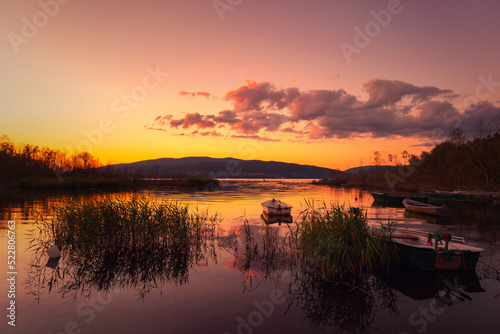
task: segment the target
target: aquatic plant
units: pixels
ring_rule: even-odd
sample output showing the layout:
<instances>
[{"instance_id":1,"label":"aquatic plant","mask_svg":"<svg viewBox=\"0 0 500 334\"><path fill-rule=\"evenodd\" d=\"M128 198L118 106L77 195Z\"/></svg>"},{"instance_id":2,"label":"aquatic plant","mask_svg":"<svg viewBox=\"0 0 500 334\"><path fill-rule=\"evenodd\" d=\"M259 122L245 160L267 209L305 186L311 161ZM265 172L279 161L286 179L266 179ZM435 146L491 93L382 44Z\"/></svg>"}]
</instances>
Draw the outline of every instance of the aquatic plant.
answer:
<instances>
[{"instance_id":1,"label":"aquatic plant","mask_svg":"<svg viewBox=\"0 0 500 334\"><path fill-rule=\"evenodd\" d=\"M279 233L279 227L263 223L259 233L255 233L246 219L243 222L240 237L234 237L235 241L231 243L232 252L235 257L235 263L240 263L239 270L245 275L251 269L261 272L264 279L271 276L273 272L279 272L284 270L295 271L299 267L315 273L314 280L334 281L351 286L358 286L361 281L379 269L389 268L391 264L397 262L397 247L392 243L387 241L394 228L390 222L376 229L368 226L365 213L357 208L347 208L334 202L329 206L324 203L318 207L314 207L314 202L306 200L306 207L299 216L295 225L286 225L285 229L286 233Z\"/></svg>"},{"instance_id":2,"label":"aquatic plant","mask_svg":"<svg viewBox=\"0 0 500 334\"><path fill-rule=\"evenodd\" d=\"M337 242L349 244L349 235L362 235L378 246L372 246L374 252L379 252L371 269L375 272L385 260L382 255L389 259L396 254L382 242L383 233L390 233L390 229L382 231L373 230L366 225L365 214L358 210L351 210L335 204L330 208L324 206L316 210L309 200L307 209L302 215L302 220L295 225L279 226L263 223L259 231L245 219L238 235L225 243L230 253L234 254L234 267L241 272L244 278L244 291L250 291L266 282L278 286L284 283L289 286L285 290L290 309L293 305L304 310L306 317L319 332L324 332L327 327L336 326L340 332L371 332L376 313L381 310L387 310L394 315L398 313L396 305L397 294L386 284L380 281L365 267L353 273L348 273L346 267L341 261L330 261L328 265L335 265L344 270L342 276L328 271L333 269L326 266L327 261L317 255L331 251L327 245ZM343 224L355 224L336 233L331 233L331 229ZM348 255L349 264L361 260ZM344 248L353 247L344 244Z\"/></svg>"},{"instance_id":3,"label":"aquatic plant","mask_svg":"<svg viewBox=\"0 0 500 334\"><path fill-rule=\"evenodd\" d=\"M37 219L31 246L35 256L31 276L35 278L29 283L36 286L44 282L39 277L45 275L40 266L45 249L54 244L61 249L62 256L61 263L57 268L62 293L90 291L89 287L107 291L115 287L130 286L140 287L142 296L152 288L166 281L182 284L187 282L189 271L192 266L216 257L215 243L219 232L220 219L218 215L209 216L208 212L190 211L188 206L177 202L167 201L159 203L144 197L120 198L103 197L85 201L73 200L55 208L51 219Z\"/></svg>"},{"instance_id":4,"label":"aquatic plant","mask_svg":"<svg viewBox=\"0 0 500 334\"><path fill-rule=\"evenodd\" d=\"M332 280L355 279L374 272L377 268L389 266L397 257L396 248L379 236L386 231L378 232L368 226L365 213L357 208L347 208L335 202L328 207L325 202L317 209L312 201L306 201L307 208L301 213L302 219L297 225L297 238L298 246L304 253L307 262L320 273L322 278Z\"/></svg>"}]
</instances>

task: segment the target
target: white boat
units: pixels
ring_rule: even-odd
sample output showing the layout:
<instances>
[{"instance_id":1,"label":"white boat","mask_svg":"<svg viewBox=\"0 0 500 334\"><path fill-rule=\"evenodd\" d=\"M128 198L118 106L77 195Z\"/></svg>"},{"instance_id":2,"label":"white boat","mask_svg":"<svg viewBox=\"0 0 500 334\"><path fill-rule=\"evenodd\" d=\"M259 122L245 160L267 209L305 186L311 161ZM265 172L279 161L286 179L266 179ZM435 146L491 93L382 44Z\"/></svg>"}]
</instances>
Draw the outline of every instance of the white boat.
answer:
<instances>
[{"instance_id":1,"label":"white boat","mask_svg":"<svg viewBox=\"0 0 500 334\"><path fill-rule=\"evenodd\" d=\"M292 206L279 200L274 199L270 200L261 203L263 210L264 213L271 216L274 215L290 215Z\"/></svg>"}]
</instances>

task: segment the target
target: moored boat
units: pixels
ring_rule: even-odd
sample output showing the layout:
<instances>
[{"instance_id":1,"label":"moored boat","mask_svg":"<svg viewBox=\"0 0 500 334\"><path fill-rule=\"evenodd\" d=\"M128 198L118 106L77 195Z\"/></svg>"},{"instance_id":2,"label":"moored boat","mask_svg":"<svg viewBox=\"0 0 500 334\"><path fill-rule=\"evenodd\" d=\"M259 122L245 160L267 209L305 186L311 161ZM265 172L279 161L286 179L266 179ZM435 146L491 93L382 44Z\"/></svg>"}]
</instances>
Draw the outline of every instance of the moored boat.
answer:
<instances>
[{"instance_id":1,"label":"moored boat","mask_svg":"<svg viewBox=\"0 0 500 334\"><path fill-rule=\"evenodd\" d=\"M445 207L444 205L440 207L412 200L406 197L402 202L405 208L410 211L427 214L439 216L449 216L451 213L451 209Z\"/></svg>"},{"instance_id":2,"label":"moored boat","mask_svg":"<svg viewBox=\"0 0 500 334\"><path fill-rule=\"evenodd\" d=\"M270 216L277 215L290 215L291 213L292 206L291 205L281 201L273 198L272 200L269 200L261 203L263 210L264 213Z\"/></svg>"},{"instance_id":3,"label":"moored boat","mask_svg":"<svg viewBox=\"0 0 500 334\"><path fill-rule=\"evenodd\" d=\"M413 200L418 201L425 203L427 203L428 199L427 197L423 196L418 196L392 195L385 193L371 193L371 194L375 201L388 202L396 202L400 205L405 198L409 198Z\"/></svg>"},{"instance_id":4,"label":"moored boat","mask_svg":"<svg viewBox=\"0 0 500 334\"><path fill-rule=\"evenodd\" d=\"M433 192L422 192L421 195L428 197L430 201L435 201L455 203L482 204L492 204L495 200L495 193L486 192L464 191L444 191L436 190Z\"/></svg>"},{"instance_id":5,"label":"moored boat","mask_svg":"<svg viewBox=\"0 0 500 334\"><path fill-rule=\"evenodd\" d=\"M465 244L463 238L452 237L450 234L444 231L438 231L431 233L406 229L396 229L395 233L391 235L391 241L395 243L398 247L399 257L402 264L414 267L423 270L474 270L476 266L483 249Z\"/></svg>"}]
</instances>

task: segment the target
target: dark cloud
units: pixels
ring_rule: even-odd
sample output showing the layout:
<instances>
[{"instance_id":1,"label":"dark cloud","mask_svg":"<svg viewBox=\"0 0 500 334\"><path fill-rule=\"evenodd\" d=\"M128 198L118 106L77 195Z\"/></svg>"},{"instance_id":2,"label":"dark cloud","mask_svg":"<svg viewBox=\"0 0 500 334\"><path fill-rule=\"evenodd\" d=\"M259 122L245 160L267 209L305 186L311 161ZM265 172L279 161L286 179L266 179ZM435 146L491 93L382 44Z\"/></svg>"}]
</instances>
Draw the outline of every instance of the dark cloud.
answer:
<instances>
[{"instance_id":1,"label":"dark cloud","mask_svg":"<svg viewBox=\"0 0 500 334\"><path fill-rule=\"evenodd\" d=\"M390 106L400 101L405 97L411 98L413 103L416 103L428 100L439 95L451 94L452 90L443 90L436 87L428 86L419 87L408 83L397 80L383 80L374 78L365 81L363 87L369 95L369 99L364 107L373 108L384 106Z\"/></svg>"},{"instance_id":2,"label":"dark cloud","mask_svg":"<svg viewBox=\"0 0 500 334\"><path fill-rule=\"evenodd\" d=\"M299 94L298 88L276 89L271 83L263 82L258 83L254 81L247 80L247 86L242 86L233 91L230 91L226 94L225 99L233 103L234 110L239 112L246 111L256 111L273 109L276 110L281 110L288 106L290 102L294 100Z\"/></svg>"},{"instance_id":3,"label":"dark cloud","mask_svg":"<svg viewBox=\"0 0 500 334\"><path fill-rule=\"evenodd\" d=\"M233 124L240 122L240 119L237 118L238 114L236 112L229 110L225 110L220 112L217 116L212 116L213 121L218 122L216 123Z\"/></svg>"},{"instance_id":4,"label":"dark cloud","mask_svg":"<svg viewBox=\"0 0 500 334\"><path fill-rule=\"evenodd\" d=\"M469 135L477 133L478 127L480 123L484 130L488 129L492 131L500 131L500 108L488 102L481 102L470 106L465 109L463 115L461 115L464 120L463 124L458 124L463 128L465 133Z\"/></svg>"},{"instance_id":5,"label":"dark cloud","mask_svg":"<svg viewBox=\"0 0 500 334\"><path fill-rule=\"evenodd\" d=\"M394 136L432 138L437 133L448 133L451 126L463 128L466 134L473 135L477 129L477 124L482 121L493 126L500 123L500 109L489 102L484 102L469 106L462 112L452 103L450 97L457 96L450 90L429 86L419 86L396 80L368 79L363 86L368 94L368 99L364 102L342 89L301 91L296 87L278 88L268 82L247 81L247 85L228 92L224 98L233 104L233 110L224 110L215 115L187 114L182 119L174 119L172 115L155 118L152 127L166 128L164 127L188 129L192 127L196 130L211 128L225 128L229 136L235 138L249 138L264 140L266 133L278 132L299 139L307 135L309 139L363 137L387 137Z\"/></svg>"},{"instance_id":6,"label":"dark cloud","mask_svg":"<svg viewBox=\"0 0 500 334\"><path fill-rule=\"evenodd\" d=\"M350 114L358 101L355 96L347 94L344 90L311 90L311 91L300 93L288 106L291 112L291 117L293 121L308 120L313 120L325 116L339 116Z\"/></svg>"},{"instance_id":7,"label":"dark cloud","mask_svg":"<svg viewBox=\"0 0 500 334\"><path fill-rule=\"evenodd\" d=\"M198 128L211 128L215 127L215 123L206 116L202 115L198 113L187 113L184 118L177 120L173 120L175 119L170 120L170 127L176 128L182 125L182 128L186 129L192 126L196 126Z\"/></svg>"},{"instance_id":8,"label":"dark cloud","mask_svg":"<svg viewBox=\"0 0 500 334\"><path fill-rule=\"evenodd\" d=\"M247 134L253 134L257 133L261 130L272 132L273 131L277 131L282 124L288 121L288 117L282 114L258 110L259 111L249 111L244 113L240 121L231 125L231 129Z\"/></svg>"},{"instance_id":9,"label":"dark cloud","mask_svg":"<svg viewBox=\"0 0 500 334\"><path fill-rule=\"evenodd\" d=\"M154 124L158 126L163 126L169 124L173 117L172 115L167 115L165 116L157 116L154 120Z\"/></svg>"}]
</instances>

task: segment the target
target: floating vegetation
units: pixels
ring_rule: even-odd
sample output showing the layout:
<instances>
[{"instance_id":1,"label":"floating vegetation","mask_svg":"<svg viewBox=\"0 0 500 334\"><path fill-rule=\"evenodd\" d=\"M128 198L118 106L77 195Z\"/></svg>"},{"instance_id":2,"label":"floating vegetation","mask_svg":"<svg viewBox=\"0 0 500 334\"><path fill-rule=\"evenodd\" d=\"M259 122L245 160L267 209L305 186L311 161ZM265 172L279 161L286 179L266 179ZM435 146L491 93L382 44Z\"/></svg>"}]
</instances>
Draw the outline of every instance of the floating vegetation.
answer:
<instances>
[{"instance_id":1,"label":"floating vegetation","mask_svg":"<svg viewBox=\"0 0 500 334\"><path fill-rule=\"evenodd\" d=\"M55 269L61 271L55 276L65 278L61 281L63 294L72 291L88 291L91 287L106 291L116 287L129 286L141 287L141 296L162 282L167 281L182 284L188 281L189 268L204 261L208 264L209 259L216 259L215 241L218 235L220 219L218 215L209 217L207 212L189 211L188 206L175 202L164 202L158 203L146 198L133 197L127 200L107 197L82 202L71 201L62 206L56 207L52 218L37 220L31 247L35 254L31 274L39 278L30 282L37 284L44 283L39 276L44 276L45 267L41 265L44 252L48 247L55 244L61 249L63 264Z\"/></svg>"}]
</instances>

